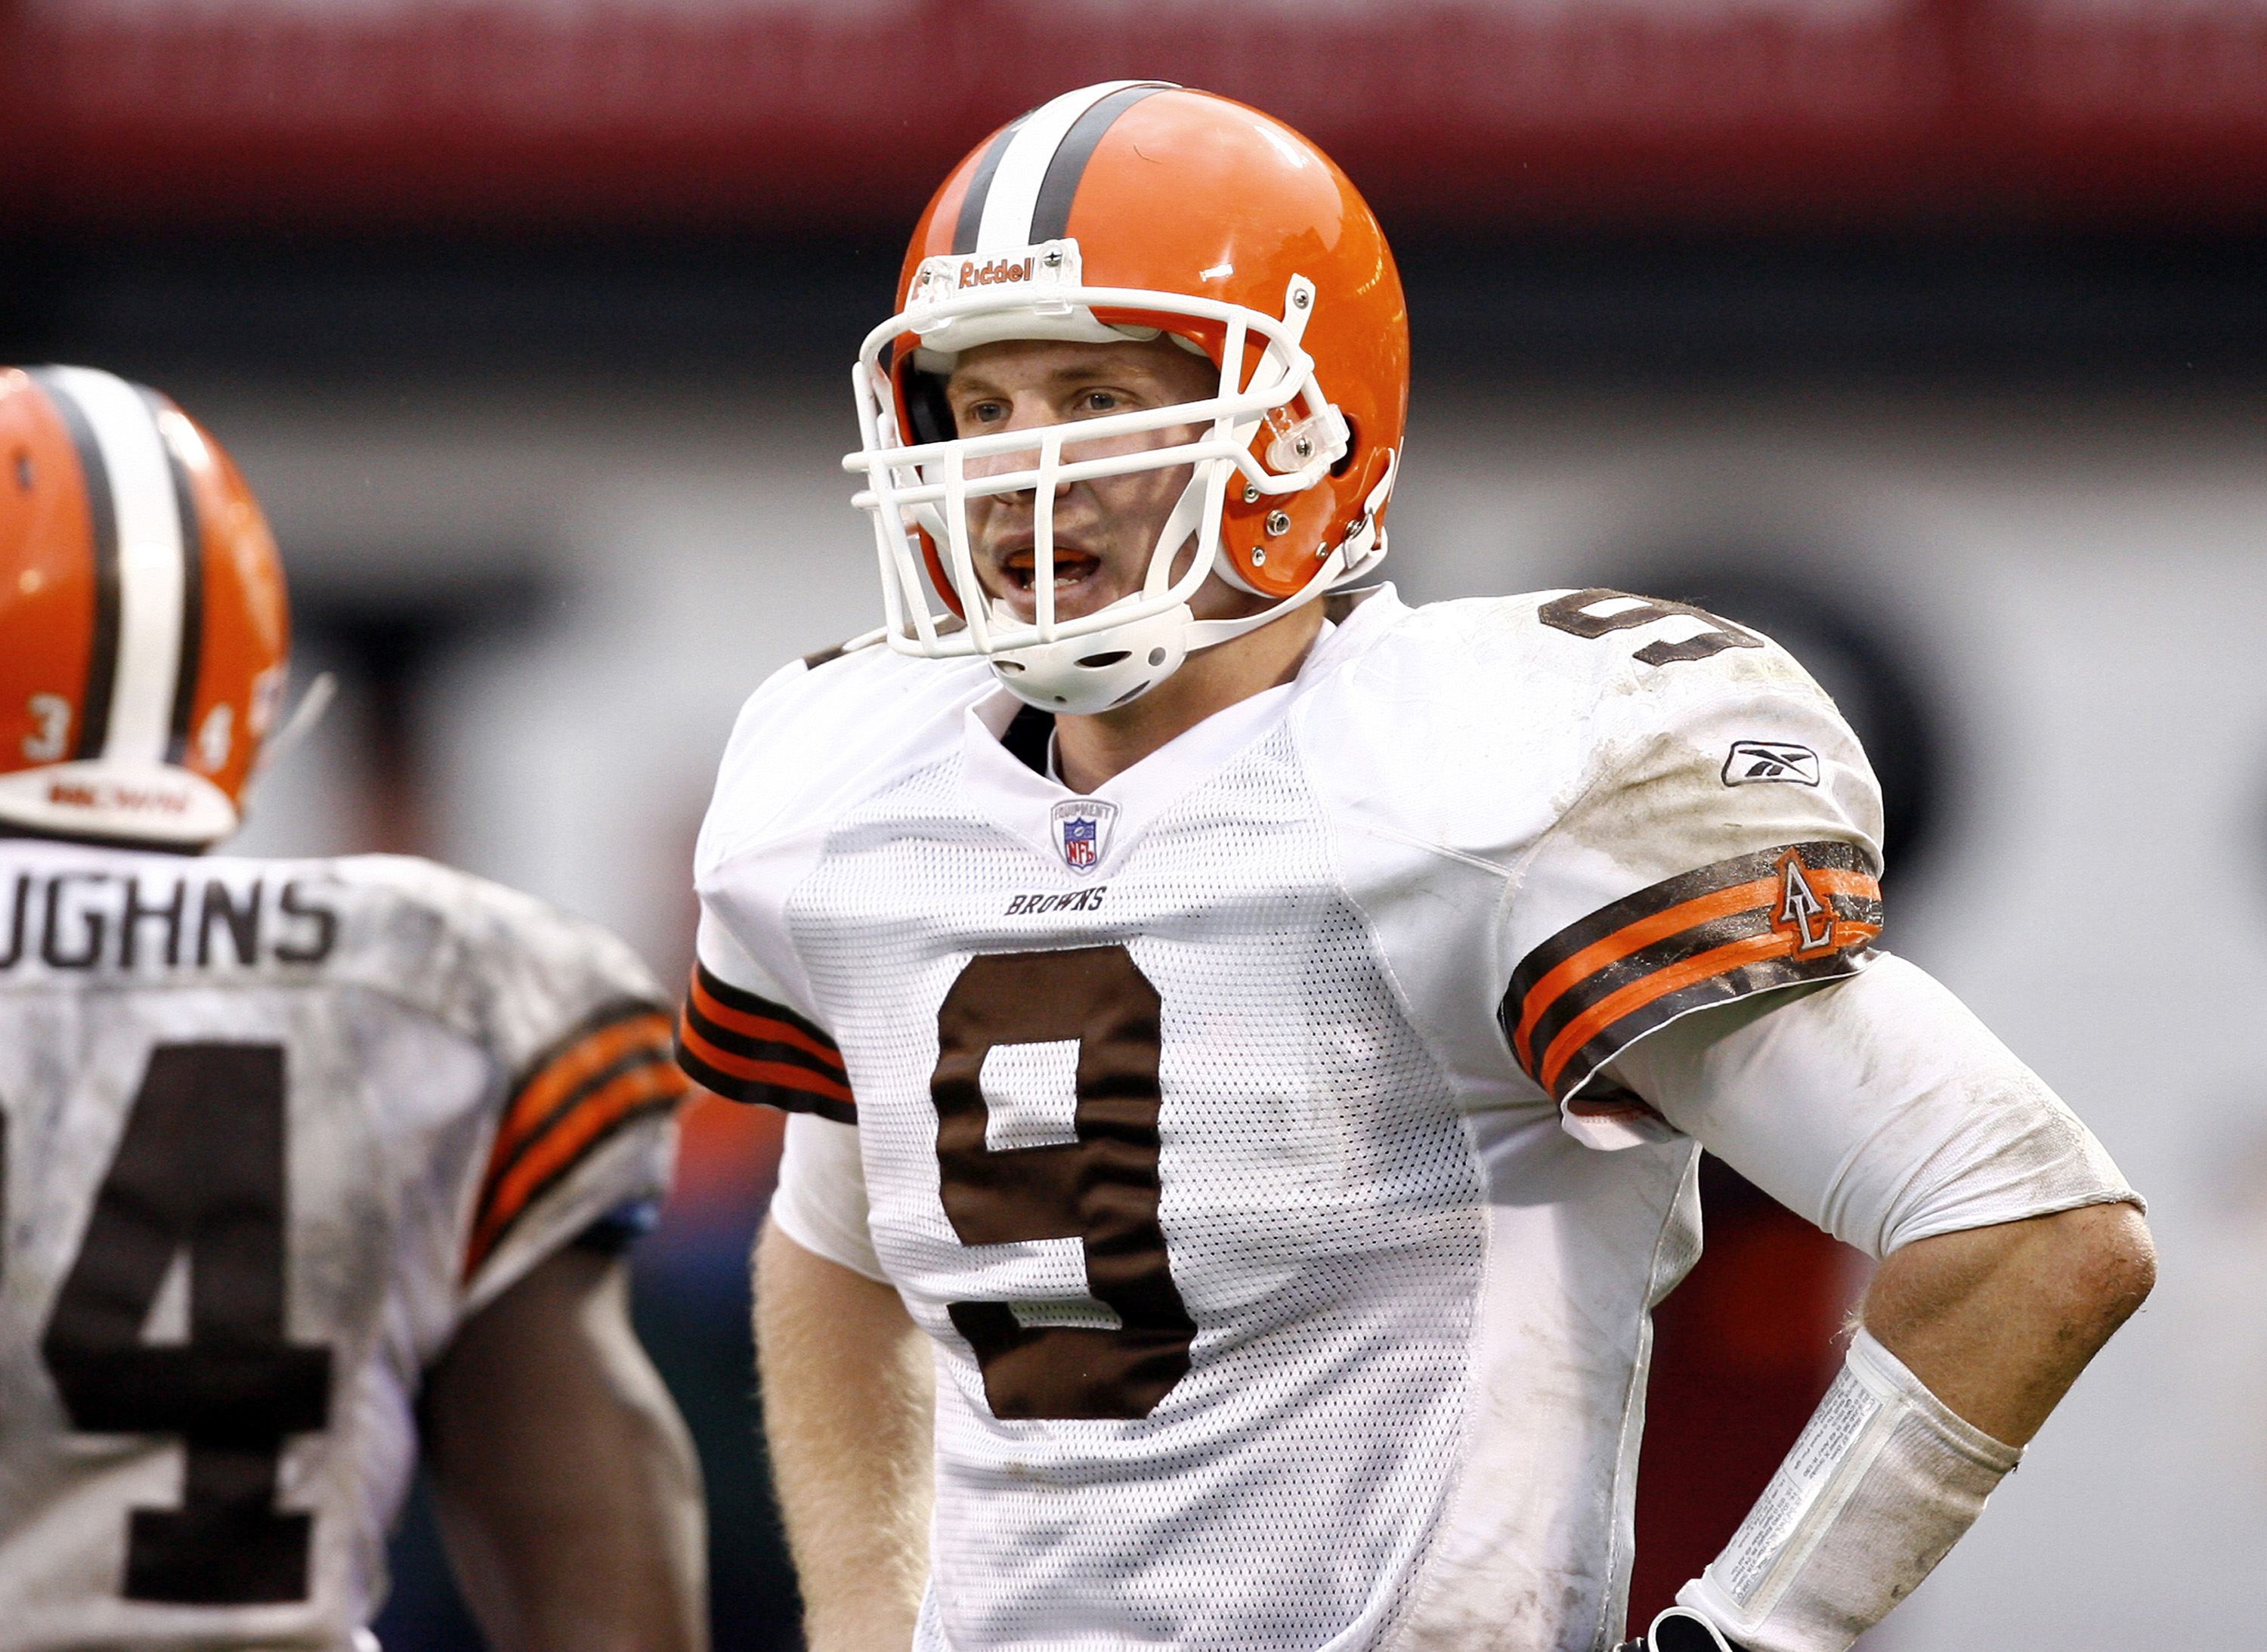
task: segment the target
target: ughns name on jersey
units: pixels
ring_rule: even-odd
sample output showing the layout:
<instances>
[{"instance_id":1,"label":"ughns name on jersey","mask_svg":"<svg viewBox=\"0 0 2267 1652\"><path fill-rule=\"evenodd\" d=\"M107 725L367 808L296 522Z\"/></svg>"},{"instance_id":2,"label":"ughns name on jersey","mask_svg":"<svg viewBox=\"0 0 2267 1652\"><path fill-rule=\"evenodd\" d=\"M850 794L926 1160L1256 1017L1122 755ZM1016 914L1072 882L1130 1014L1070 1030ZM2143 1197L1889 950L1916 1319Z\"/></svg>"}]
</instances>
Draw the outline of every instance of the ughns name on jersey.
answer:
<instances>
[{"instance_id":1,"label":"ughns name on jersey","mask_svg":"<svg viewBox=\"0 0 2267 1652\"><path fill-rule=\"evenodd\" d=\"M0 888L0 972L40 966L57 971L133 970L155 966L203 968L254 967L269 963L313 966L329 957L337 943L340 916L318 880L299 877L258 877L235 881L216 877L191 863L176 873L143 863L128 873L73 868L40 876L25 870Z\"/></svg>"}]
</instances>

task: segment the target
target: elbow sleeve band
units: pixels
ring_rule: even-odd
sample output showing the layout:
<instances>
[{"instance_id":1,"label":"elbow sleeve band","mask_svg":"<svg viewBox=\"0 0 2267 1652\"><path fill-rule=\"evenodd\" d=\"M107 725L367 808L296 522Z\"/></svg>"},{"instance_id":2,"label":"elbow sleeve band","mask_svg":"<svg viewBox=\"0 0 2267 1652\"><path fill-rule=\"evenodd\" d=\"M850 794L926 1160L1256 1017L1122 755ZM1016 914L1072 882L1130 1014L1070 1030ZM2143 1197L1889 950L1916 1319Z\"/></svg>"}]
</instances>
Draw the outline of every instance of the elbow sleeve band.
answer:
<instances>
[{"instance_id":1,"label":"elbow sleeve band","mask_svg":"<svg viewBox=\"0 0 2267 1652\"><path fill-rule=\"evenodd\" d=\"M2098 1142L2044 1084L1943 987L1907 961L1884 953L1861 973L1798 998L1758 1000L1706 1011L1657 1030L1617 1058L1613 1073L1669 1120L1791 1209L1875 1258L1933 1235L2005 1222L2083 1205L2137 1198Z\"/></svg>"},{"instance_id":2,"label":"elbow sleeve band","mask_svg":"<svg viewBox=\"0 0 2267 1652\"><path fill-rule=\"evenodd\" d=\"M1859 1332L1842 1372L1728 1546L1676 1598L1755 1652L1842 1652L1920 1582L1980 1514L1991 1492L2022 1455L1957 1417L1869 1333Z\"/></svg>"}]
</instances>

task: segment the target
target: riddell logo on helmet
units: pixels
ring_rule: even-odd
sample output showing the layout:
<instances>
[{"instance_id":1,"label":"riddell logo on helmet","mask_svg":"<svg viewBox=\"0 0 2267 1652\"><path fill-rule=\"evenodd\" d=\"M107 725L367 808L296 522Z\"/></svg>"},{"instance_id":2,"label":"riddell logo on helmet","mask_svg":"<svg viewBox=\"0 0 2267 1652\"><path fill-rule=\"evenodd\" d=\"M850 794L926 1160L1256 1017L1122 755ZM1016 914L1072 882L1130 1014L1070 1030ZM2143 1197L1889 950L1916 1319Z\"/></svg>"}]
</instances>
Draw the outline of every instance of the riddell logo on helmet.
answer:
<instances>
[{"instance_id":1,"label":"riddell logo on helmet","mask_svg":"<svg viewBox=\"0 0 2267 1652\"><path fill-rule=\"evenodd\" d=\"M993 260L979 266L972 260L961 264L957 285L961 289L1030 281L1033 275L1034 258L1027 256L1020 261Z\"/></svg>"},{"instance_id":2,"label":"riddell logo on helmet","mask_svg":"<svg viewBox=\"0 0 2267 1652\"><path fill-rule=\"evenodd\" d=\"M52 782L48 791L48 801L56 806L92 810L113 810L128 813L179 815L187 813L190 805L187 795L143 788L74 781Z\"/></svg>"}]
</instances>

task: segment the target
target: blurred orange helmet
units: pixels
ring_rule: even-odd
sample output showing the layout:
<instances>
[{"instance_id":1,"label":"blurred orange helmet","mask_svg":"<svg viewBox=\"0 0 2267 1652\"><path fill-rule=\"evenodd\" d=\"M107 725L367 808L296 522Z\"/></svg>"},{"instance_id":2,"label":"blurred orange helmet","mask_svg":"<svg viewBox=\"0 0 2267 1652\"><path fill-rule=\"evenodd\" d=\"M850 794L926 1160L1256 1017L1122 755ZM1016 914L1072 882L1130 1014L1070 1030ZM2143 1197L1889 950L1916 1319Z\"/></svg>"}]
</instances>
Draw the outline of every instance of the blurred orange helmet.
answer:
<instances>
[{"instance_id":1,"label":"blurred orange helmet","mask_svg":"<svg viewBox=\"0 0 2267 1652\"><path fill-rule=\"evenodd\" d=\"M855 378L863 444L844 464L869 482L855 502L873 515L884 587L887 642L905 653L986 657L1013 691L1048 710L1095 711L1131 700L1176 669L1187 652L1244 633L1373 569L1386 550L1383 518L1404 440L1409 372L1406 312L1394 261L1375 217L1345 175L1308 140L1262 113L1215 95L1156 82L1111 82L1064 94L1002 128L954 168L919 222L904 266L897 315L866 338ZM1159 540L1142 590L1085 617L1054 620L1050 510L1037 511L1036 624L988 601L975 576L965 510L970 496L1029 491L1051 504L1055 486L1107 474L1193 465L1192 481ZM1203 400L1046 427L954 438L941 386L958 352L1006 338L1104 341L1171 335L1221 369L1217 394ZM1200 439L1108 459L1064 459L1063 444L1188 424L1206 427ZM1247 619L1198 621L1187 604L1208 574L1272 603ZM1005 474L967 477L969 459L1028 452L1032 463ZM1192 536L1198 554L1178 578L1170 564ZM929 585L965 628L931 609Z\"/></svg>"},{"instance_id":2,"label":"blurred orange helmet","mask_svg":"<svg viewBox=\"0 0 2267 1652\"><path fill-rule=\"evenodd\" d=\"M282 686L288 645L288 605L275 547L256 501L230 459L203 430L162 395L106 373L77 367L0 370L0 831L185 848L203 848L233 831Z\"/></svg>"}]
</instances>

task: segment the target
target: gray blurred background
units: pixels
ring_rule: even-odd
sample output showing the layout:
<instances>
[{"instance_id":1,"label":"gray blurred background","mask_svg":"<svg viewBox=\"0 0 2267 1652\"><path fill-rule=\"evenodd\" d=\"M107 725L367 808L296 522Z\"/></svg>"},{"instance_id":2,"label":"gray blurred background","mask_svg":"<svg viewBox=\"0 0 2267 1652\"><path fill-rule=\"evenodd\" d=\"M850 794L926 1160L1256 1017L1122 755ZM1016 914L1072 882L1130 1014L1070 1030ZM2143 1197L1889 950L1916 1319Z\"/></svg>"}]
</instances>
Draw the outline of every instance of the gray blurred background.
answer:
<instances>
[{"instance_id":1,"label":"gray blurred background","mask_svg":"<svg viewBox=\"0 0 2267 1652\"><path fill-rule=\"evenodd\" d=\"M269 509L294 580L300 672L337 672L341 704L260 798L247 851L422 851L532 890L620 929L671 979L690 957L689 848L736 705L778 663L875 623L870 544L836 460L855 440L847 378L858 337L888 313L903 238L929 187L987 129L1068 85L1126 75L1181 79L1266 106L1329 147L1372 200L1403 257L1417 352L1412 438L1392 518L1392 576L1412 599L1597 583L1697 600L1775 633L1812 664L1869 740L1893 806L1888 943L1947 979L2081 1112L2151 1199L2164 1282L2058 1415L1973 1537L1867 1648L1947 1652L2003 1644L2183 1645L2238 1628L2267 1604L2267 0L0 0L0 359L101 364L168 390L230 446ZM1640 1600L1706 1557L1806 1413L1853 1269L1714 1177L1718 1251L1669 1308L1642 1538ZM641 1259L641 1325L701 1437L711 1494L720 1648L794 1647L794 1601L764 1489L746 1346L744 1249L768 1191L777 1125L711 1101L692 1114L678 1200ZM424 1525L411 1519L384 1636L396 1648L471 1646ZM1656 1488L1713 1486L1720 1509Z\"/></svg>"}]
</instances>

